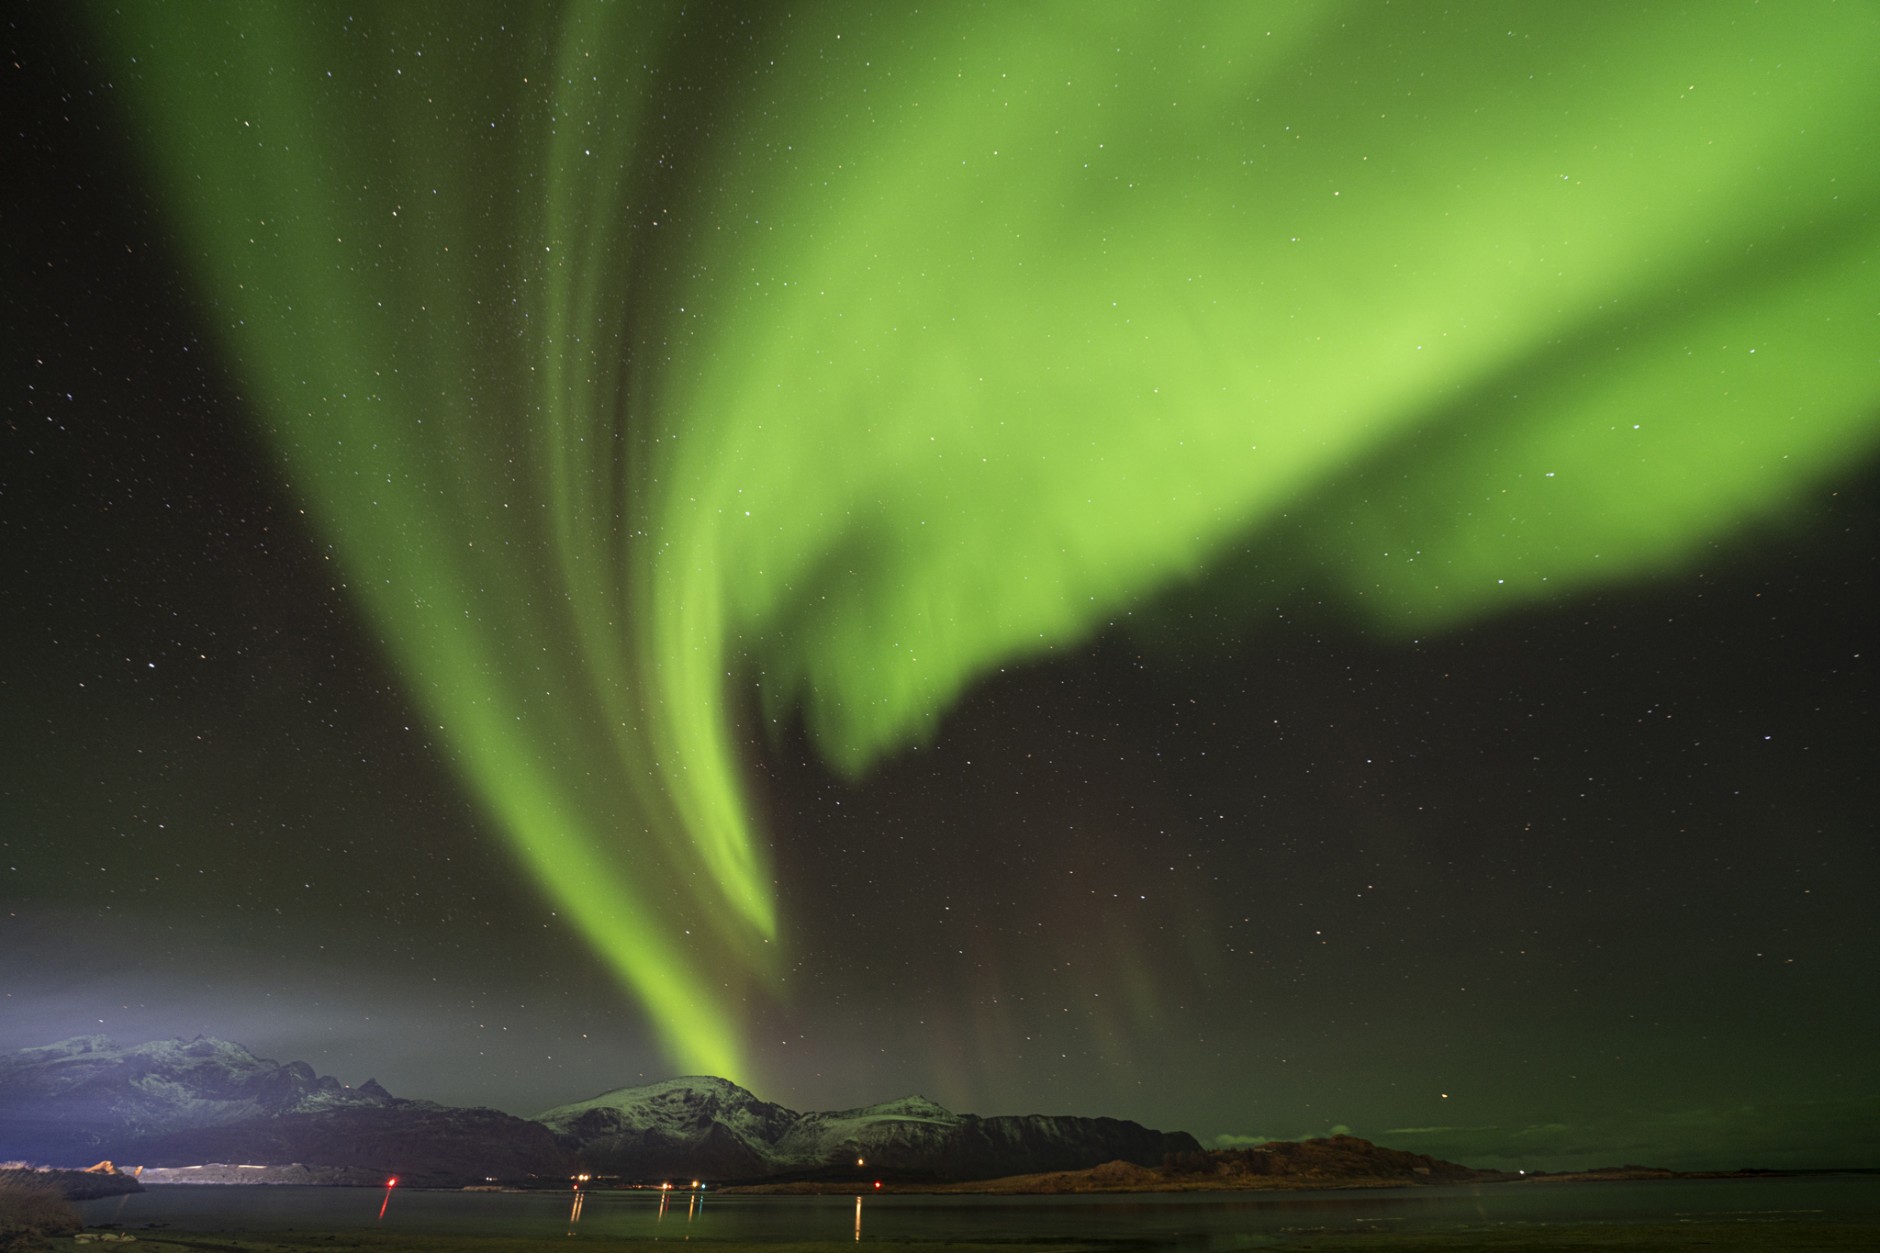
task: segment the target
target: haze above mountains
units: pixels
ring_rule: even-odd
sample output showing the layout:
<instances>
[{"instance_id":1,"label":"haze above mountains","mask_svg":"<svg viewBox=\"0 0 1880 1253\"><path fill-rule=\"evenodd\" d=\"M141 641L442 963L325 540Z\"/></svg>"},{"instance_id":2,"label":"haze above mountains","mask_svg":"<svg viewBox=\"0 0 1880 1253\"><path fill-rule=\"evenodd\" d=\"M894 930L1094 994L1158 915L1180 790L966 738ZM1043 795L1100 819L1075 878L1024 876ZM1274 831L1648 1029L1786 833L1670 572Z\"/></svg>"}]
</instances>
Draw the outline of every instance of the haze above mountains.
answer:
<instances>
[{"instance_id":1,"label":"haze above mountains","mask_svg":"<svg viewBox=\"0 0 1880 1253\"><path fill-rule=\"evenodd\" d=\"M1199 1147L1192 1136L1115 1119L1040 1115L985 1117L956 1114L918 1095L847 1110L803 1113L767 1102L723 1078L688 1077L608 1092L524 1119L490 1109L455 1107L396 1097L372 1080L353 1088L298 1061L280 1065L231 1042L201 1036L123 1047L102 1036L86 1036L0 1056L0 1156L58 1165L84 1165L102 1158L154 1167L223 1162L309 1165L396 1173L418 1183L569 1175L576 1170L633 1178L683 1177L725 1181L854 1177L859 1158L873 1178L967 1180L1036 1171L1082 1169L1118 1159L1149 1166Z\"/></svg>"}]
</instances>

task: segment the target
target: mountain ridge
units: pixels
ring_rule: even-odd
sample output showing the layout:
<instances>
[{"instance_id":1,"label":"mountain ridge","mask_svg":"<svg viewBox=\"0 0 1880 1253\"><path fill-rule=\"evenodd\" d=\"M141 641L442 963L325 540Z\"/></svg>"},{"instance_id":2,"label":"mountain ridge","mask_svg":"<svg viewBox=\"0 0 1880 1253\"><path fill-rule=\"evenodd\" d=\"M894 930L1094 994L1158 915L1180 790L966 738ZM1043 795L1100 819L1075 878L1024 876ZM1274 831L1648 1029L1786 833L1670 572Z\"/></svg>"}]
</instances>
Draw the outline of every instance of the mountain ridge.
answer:
<instances>
[{"instance_id":1,"label":"mountain ridge","mask_svg":"<svg viewBox=\"0 0 1880 1253\"><path fill-rule=\"evenodd\" d=\"M960 1115L917 1093L844 1110L800 1112L763 1100L733 1082L709 1076L691 1076L617 1089L536 1115L593 1170L622 1175L658 1173L658 1164L679 1156L718 1178L800 1177L865 1167L874 1175L905 1179L973 1179L1017 1172L1080 1169L1115 1159L1153 1166L1170 1154L1197 1151L1200 1145L1186 1132L1161 1132L1124 1120L1066 1115Z\"/></svg>"},{"instance_id":2,"label":"mountain ridge","mask_svg":"<svg viewBox=\"0 0 1880 1253\"><path fill-rule=\"evenodd\" d=\"M960 1115L917 1093L843 1110L799 1112L765 1100L727 1079L694 1075L617 1088L522 1119L495 1109L453 1106L394 1096L373 1079L353 1088L301 1061L279 1064L235 1043L201 1035L124 1046L94 1034L0 1055L0 1156L79 1164L103 1158L169 1167L219 1161L382 1170L416 1182L482 1181L493 1178L562 1178L577 1171L637 1178L678 1177L746 1181L852 1176L860 1160L875 1174L903 1180L969 1180L1027 1171L1083 1169L1117 1159L1149 1165L1199 1146L1186 1132L1161 1132L1124 1120L1066 1115Z\"/></svg>"}]
</instances>

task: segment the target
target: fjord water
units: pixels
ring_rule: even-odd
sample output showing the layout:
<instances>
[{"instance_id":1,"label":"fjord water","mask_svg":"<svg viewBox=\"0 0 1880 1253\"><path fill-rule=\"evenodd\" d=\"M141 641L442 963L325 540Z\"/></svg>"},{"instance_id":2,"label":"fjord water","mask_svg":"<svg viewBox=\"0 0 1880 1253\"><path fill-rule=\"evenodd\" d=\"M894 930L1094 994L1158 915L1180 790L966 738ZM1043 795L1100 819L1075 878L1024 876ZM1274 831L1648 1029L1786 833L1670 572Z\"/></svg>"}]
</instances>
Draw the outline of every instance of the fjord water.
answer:
<instances>
[{"instance_id":1,"label":"fjord water","mask_svg":"<svg viewBox=\"0 0 1880 1253\"><path fill-rule=\"evenodd\" d=\"M1595 1183L1535 1183L1380 1190L1026 1197L888 1195L842 1196L743 1196L646 1190L571 1192L487 1193L374 1189L264 1186L158 1185L140 1194L85 1203L81 1208L88 1225L160 1223L181 1230L246 1233L383 1231L430 1235L710 1240L756 1244L828 1240L1010 1242L1041 1239L1113 1241L1199 1253L1288 1241L1322 1232L1414 1232L1557 1227L1571 1224L1754 1223L1772 1226L1831 1223L1880 1224L1880 1176L1842 1175L1783 1178Z\"/></svg>"}]
</instances>

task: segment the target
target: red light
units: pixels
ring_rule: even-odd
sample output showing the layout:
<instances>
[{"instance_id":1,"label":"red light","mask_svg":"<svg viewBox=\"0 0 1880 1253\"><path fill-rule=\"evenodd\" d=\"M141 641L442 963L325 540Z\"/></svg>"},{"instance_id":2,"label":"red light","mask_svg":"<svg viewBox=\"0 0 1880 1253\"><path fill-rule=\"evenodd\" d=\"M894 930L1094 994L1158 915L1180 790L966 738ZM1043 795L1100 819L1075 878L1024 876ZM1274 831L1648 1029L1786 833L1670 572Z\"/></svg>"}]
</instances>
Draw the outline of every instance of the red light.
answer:
<instances>
[{"instance_id":1,"label":"red light","mask_svg":"<svg viewBox=\"0 0 1880 1253\"><path fill-rule=\"evenodd\" d=\"M387 1182L387 1188L393 1187L398 1183L397 1177L390 1177Z\"/></svg>"},{"instance_id":2,"label":"red light","mask_svg":"<svg viewBox=\"0 0 1880 1253\"><path fill-rule=\"evenodd\" d=\"M873 1185L875 1189L879 1190L882 1186L881 1181L875 1181L874 1185Z\"/></svg>"}]
</instances>

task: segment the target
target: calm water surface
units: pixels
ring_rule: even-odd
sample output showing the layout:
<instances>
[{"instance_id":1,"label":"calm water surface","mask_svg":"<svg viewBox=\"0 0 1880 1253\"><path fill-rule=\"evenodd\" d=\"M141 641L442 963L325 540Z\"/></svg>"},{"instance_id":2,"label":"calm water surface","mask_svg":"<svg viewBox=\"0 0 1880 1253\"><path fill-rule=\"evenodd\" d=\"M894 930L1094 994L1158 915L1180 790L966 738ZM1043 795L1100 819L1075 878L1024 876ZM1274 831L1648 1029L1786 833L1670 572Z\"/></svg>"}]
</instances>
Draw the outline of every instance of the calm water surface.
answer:
<instances>
[{"instance_id":1,"label":"calm water surface","mask_svg":"<svg viewBox=\"0 0 1880 1253\"><path fill-rule=\"evenodd\" d=\"M160 1223L187 1230L242 1232L375 1229L419 1233L629 1239L698 1239L758 1243L823 1240L1025 1241L1045 1238L1130 1241L1201 1253L1268 1242L1317 1231L1431 1231L1589 1223L1731 1222L1880 1224L1880 1179L1864 1175L1755 1180L1701 1180L1595 1184L1515 1184L1371 1191L1061 1197L773 1197L642 1191L507 1194L271 1186L157 1185L142 1194L85 1203L81 1208L88 1223Z\"/></svg>"}]
</instances>

